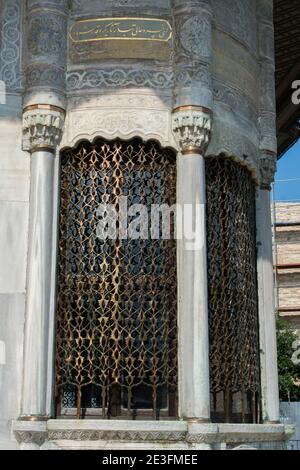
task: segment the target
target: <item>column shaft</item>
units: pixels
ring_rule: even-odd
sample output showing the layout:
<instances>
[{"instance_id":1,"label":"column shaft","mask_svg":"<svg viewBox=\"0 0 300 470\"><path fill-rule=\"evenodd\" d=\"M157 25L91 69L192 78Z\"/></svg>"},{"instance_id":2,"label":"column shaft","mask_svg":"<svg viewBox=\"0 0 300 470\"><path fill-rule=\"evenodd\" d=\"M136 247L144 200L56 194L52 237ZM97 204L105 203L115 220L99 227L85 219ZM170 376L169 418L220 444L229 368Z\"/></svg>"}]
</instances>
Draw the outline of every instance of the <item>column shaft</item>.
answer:
<instances>
[{"instance_id":1,"label":"column shaft","mask_svg":"<svg viewBox=\"0 0 300 470\"><path fill-rule=\"evenodd\" d=\"M262 405L263 409L263 420L266 422L279 422L279 401L278 382L277 359L276 330L276 322L274 298L273 252L272 247L271 218L271 211L270 194L268 190L259 190L259 194L257 202L257 230L258 260L257 264L258 274L259 310L260 334L261 358Z\"/></svg>"},{"instance_id":2,"label":"column shaft","mask_svg":"<svg viewBox=\"0 0 300 470\"><path fill-rule=\"evenodd\" d=\"M22 417L43 417L47 414L46 405L47 379L48 346L49 328L50 293L52 254L52 228L53 196L53 179L54 157L53 151L37 150L31 154L31 178L30 201L30 211L28 251L26 320L25 329L24 364L24 373L22 403Z\"/></svg>"},{"instance_id":3,"label":"column shaft","mask_svg":"<svg viewBox=\"0 0 300 470\"><path fill-rule=\"evenodd\" d=\"M187 155L179 157L178 168L178 201L185 214L189 205L193 207L193 214L198 211L198 221L193 216L193 232L197 231L197 238L200 244L193 249L192 242L185 233L187 226L185 222L183 226L184 235L179 244L179 324L180 346L179 354L180 384L180 413L181 417L206 421L210 419L209 378L209 369L208 352L209 348L208 335L207 273L206 248L206 234L205 225L206 221L205 200L205 165L204 158L200 155Z\"/></svg>"}]
</instances>

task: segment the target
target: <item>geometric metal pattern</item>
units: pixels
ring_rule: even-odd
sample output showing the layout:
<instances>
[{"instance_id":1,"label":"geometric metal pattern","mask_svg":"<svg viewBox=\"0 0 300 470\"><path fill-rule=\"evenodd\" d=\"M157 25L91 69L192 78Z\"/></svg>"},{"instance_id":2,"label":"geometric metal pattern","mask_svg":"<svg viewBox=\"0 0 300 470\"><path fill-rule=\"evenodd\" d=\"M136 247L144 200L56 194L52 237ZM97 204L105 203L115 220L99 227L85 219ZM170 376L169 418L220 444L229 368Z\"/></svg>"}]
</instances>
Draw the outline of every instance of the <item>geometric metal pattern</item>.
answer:
<instances>
[{"instance_id":1,"label":"geometric metal pattern","mask_svg":"<svg viewBox=\"0 0 300 470\"><path fill-rule=\"evenodd\" d=\"M260 366L256 251L255 198L255 186L247 169L230 160L222 158L208 158L206 162L207 220L208 276L210 346L210 376L212 420L219 422L259 422L260 384Z\"/></svg>"},{"instance_id":2,"label":"geometric metal pattern","mask_svg":"<svg viewBox=\"0 0 300 470\"><path fill-rule=\"evenodd\" d=\"M171 206L176 203L176 157L170 149L163 149L155 142L144 143L137 138L127 142L116 140L112 142L98 139L93 143L83 142L75 149L67 149L62 153L61 170L59 259L56 346L56 379L57 415L74 414L77 418L95 414L108 418L125 416L134 419L145 415L157 420L162 416L176 416L177 384L177 315L176 240L150 239L150 227L147 236L140 239L101 239L98 235L97 228L100 218L97 210L100 204L111 204L117 212L120 208L120 197L128 196L128 207L133 204L145 204L150 216L152 204L167 204ZM112 217L107 213L107 221ZM129 216L129 224L133 219Z\"/></svg>"}]
</instances>

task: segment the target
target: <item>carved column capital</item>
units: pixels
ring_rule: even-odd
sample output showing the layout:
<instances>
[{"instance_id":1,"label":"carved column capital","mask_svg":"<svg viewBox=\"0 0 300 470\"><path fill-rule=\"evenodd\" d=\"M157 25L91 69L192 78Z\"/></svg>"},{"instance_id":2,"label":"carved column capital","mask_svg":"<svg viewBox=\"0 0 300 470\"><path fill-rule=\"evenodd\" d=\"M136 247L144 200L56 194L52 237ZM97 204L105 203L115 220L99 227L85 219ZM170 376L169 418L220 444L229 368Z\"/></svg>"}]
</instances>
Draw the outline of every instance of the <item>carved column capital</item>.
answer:
<instances>
[{"instance_id":1,"label":"carved column capital","mask_svg":"<svg viewBox=\"0 0 300 470\"><path fill-rule=\"evenodd\" d=\"M261 189L265 190L269 190L271 189L271 185L274 181L274 177L276 172L277 166L277 158L276 154L269 152L262 152L260 158L260 169L261 185Z\"/></svg>"},{"instance_id":2,"label":"carved column capital","mask_svg":"<svg viewBox=\"0 0 300 470\"><path fill-rule=\"evenodd\" d=\"M210 141L212 124L212 115L209 109L193 106L184 106L174 110L172 118L172 128L174 135L183 155L192 154L199 154L204 155Z\"/></svg>"},{"instance_id":3,"label":"carved column capital","mask_svg":"<svg viewBox=\"0 0 300 470\"><path fill-rule=\"evenodd\" d=\"M46 149L54 151L59 144L62 136L65 115L64 110L60 109L60 108L48 105L46 106L39 105L26 108L23 115L23 149L32 152L36 150Z\"/></svg>"}]
</instances>

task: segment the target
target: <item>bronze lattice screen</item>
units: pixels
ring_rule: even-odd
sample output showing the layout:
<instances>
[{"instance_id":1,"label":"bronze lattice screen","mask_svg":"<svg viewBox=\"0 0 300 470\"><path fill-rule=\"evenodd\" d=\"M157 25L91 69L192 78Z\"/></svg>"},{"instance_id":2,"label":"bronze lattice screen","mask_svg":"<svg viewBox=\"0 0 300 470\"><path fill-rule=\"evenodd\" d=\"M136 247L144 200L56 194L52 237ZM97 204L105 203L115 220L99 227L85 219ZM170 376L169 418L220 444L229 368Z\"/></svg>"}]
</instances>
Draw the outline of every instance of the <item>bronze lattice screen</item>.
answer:
<instances>
[{"instance_id":1,"label":"bronze lattice screen","mask_svg":"<svg viewBox=\"0 0 300 470\"><path fill-rule=\"evenodd\" d=\"M255 188L248 170L229 160L221 158L206 159L207 214L208 278L210 344L210 372L212 420L218 422L259 422L260 384L259 337L256 255L255 194Z\"/></svg>"},{"instance_id":2,"label":"bronze lattice screen","mask_svg":"<svg viewBox=\"0 0 300 470\"><path fill-rule=\"evenodd\" d=\"M176 260L176 242L174 238L169 240L133 239L99 239L97 232L99 204L111 204L118 211L121 196L127 196L128 207L132 204L145 204L150 215L151 204L167 204L171 206L176 202L176 158L171 150L163 149L154 142L143 143L137 139L126 142L117 140L110 142L99 139L92 144L85 142L74 148L62 152L61 173L59 258L56 351L56 381L57 415L119 417L126 416L134 419L142 416L156 419L177 415L177 313Z\"/></svg>"}]
</instances>

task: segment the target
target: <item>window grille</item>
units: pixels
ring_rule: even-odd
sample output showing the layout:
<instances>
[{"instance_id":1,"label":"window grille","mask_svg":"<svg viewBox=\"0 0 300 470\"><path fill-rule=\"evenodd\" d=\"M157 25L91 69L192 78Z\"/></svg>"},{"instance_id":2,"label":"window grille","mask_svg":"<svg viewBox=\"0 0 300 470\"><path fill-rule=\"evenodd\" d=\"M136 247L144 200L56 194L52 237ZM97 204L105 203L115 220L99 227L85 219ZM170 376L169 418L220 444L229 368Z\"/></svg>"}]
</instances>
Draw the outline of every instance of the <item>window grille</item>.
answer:
<instances>
[{"instance_id":1,"label":"window grille","mask_svg":"<svg viewBox=\"0 0 300 470\"><path fill-rule=\"evenodd\" d=\"M176 243L175 238L154 240L148 239L100 239L97 235L99 220L98 208L100 204L111 204L118 211L121 196L128 196L128 207L132 204L146 204L149 216L152 204L167 204L171 206L176 203L176 157L170 149L163 149L155 142L142 143L138 138L125 143L119 140L111 142L98 139L93 144L84 142L75 149L68 149L62 153L61 170L59 258L56 351L56 382L57 416L68 415L80 418L88 416L117 417L158 419L162 417L175 417L177 413L177 314Z\"/></svg>"},{"instance_id":2,"label":"window grille","mask_svg":"<svg viewBox=\"0 0 300 470\"><path fill-rule=\"evenodd\" d=\"M259 422L260 384L259 335L256 257L255 192L255 186L247 169L230 160L221 158L206 159L207 215L209 320L210 338L210 372L212 420L216 422Z\"/></svg>"}]
</instances>

